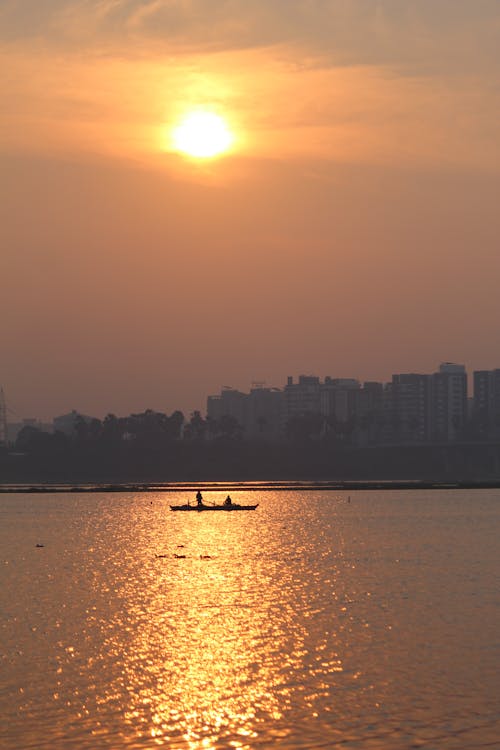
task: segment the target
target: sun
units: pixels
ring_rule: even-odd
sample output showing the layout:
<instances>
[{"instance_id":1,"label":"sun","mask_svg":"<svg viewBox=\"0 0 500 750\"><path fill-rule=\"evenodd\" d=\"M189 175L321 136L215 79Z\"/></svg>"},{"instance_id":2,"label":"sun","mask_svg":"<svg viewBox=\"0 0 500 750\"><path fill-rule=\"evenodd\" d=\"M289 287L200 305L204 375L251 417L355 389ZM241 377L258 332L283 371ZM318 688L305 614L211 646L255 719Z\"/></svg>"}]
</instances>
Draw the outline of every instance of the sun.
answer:
<instances>
[{"instance_id":1,"label":"sun","mask_svg":"<svg viewBox=\"0 0 500 750\"><path fill-rule=\"evenodd\" d=\"M174 129L172 133L172 143L175 150L194 158L205 159L213 158L221 155L229 150L234 140L233 136L223 118L213 112L205 111L197 111L187 114L183 119Z\"/></svg>"}]
</instances>

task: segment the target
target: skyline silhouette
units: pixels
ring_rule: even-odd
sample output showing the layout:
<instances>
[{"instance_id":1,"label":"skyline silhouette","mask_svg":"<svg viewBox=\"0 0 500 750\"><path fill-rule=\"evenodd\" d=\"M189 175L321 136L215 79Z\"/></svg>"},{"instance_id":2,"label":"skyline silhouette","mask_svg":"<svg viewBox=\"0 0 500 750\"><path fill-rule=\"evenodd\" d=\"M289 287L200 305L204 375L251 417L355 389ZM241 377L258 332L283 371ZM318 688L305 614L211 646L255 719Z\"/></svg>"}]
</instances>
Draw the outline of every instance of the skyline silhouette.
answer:
<instances>
[{"instance_id":1,"label":"skyline silhouette","mask_svg":"<svg viewBox=\"0 0 500 750\"><path fill-rule=\"evenodd\" d=\"M280 384L271 384L264 381L249 380L240 387L233 385L220 385L210 393L206 391L196 399L196 407L184 409L179 405L174 405L172 409L167 411L179 411L188 416L196 412L206 413L211 398L219 398L214 391L218 390L221 395L226 391L245 393L257 389L276 391L283 391L293 377L304 378L311 378L319 383L338 383L340 387L352 388L353 386L361 388L366 385L377 384L387 388L396 375L394 372L389 378L381 380L366 380L353 373L342 375L326 375L320 376L313 374L310 370L308 375L291 376L287 375ZM79 399L78 394L74 394L67 409L62 411L58 414L49 414L39 410L29 415L19 413L18 409L13 409L6 397L6 389L0 386L1 394L2 413L5 417L5 421L11 424L23 420L27 423L31 420L43 422L71 413L85 414L85 409L75 408ZM462 364L446 363L441 363L440 367L450 366L463 368L466 378L467 398L474 399L474 380L477 373L490 373L494 375L500 372L500 368L476 368L472 371ZM421 369L416 369L410 372L397 371L397 375L416 375L430 378L432 372L436 372L435 368L429 372L425 372ZM115 410L105 407L101 413L87 409L94 416L100 419L109 414L114 414ZM149 409L165 412L165 408L153 407L151 403L146 403L143 398L141 404L142 410ZM163 398L163 404L170 400L167 394ZM131 413L135 410L129 411L125 409L125 413ZM202 404L200 409L197 404Z\"/></svg>"}]
</instances>

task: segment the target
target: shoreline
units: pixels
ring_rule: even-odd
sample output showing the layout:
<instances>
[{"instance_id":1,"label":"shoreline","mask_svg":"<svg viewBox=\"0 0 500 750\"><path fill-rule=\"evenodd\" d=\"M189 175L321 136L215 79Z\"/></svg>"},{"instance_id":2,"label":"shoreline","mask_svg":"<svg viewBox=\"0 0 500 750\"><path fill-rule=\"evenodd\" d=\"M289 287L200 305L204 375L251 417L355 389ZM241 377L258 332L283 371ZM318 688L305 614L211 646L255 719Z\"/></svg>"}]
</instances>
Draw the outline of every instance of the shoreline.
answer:
<instances>
[{"instance_id":1,"label":"shoreline","mask_svg":"<svg viewBox=\"0 0 500 750\"><path fill-rule=\"evenodd\" d=\"M310 491L413 490L459 490L500 489L500 478L491 480L459 480L455 481L413 480L383 480L281 481L256 481L240 482L222 481L218 482L210 481L151 483L81 483L76 484L54 483L22 483L0 484L0 494L71 493L115 493L126 492L145 493L149 492L166 493L196 491L201 488L207 491L258 491L262 492L301 491Z\"/></svg>"}]
</instances>

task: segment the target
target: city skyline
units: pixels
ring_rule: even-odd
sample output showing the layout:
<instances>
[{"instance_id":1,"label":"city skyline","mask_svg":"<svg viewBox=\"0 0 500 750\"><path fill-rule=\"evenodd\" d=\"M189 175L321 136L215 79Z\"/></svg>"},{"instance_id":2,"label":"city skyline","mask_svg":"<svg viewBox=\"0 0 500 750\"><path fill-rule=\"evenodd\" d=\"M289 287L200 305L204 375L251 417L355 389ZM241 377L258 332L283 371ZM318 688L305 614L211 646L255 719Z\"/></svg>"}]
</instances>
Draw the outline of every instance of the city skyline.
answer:
<instances>
[{"instance_id":1,"label":"city skyline","mask_svg":"<svg viewBox=\"0 0 500 750\"><path fill-rule=\"evenodd\" d=\"M216 390L226 379L239 388L253 379L277 383L306 366L313 372L359 373L365 380L384 380L394 371L429 370L443 358L488 369L496 366L500 304L495 283L500 274L498 196L500 192L499 7L496 0L442 0L438 3L403 0L310 2L295 0L280 3L209 0L139 1L12 0L0 7L0 54L2 65L0 129L2 248L0 322L2 361L0 381L15 412L43 416L72 409L75 393L86 413L127 412L143 408L145 393L152 408L202 409L204 393Z\"/></svg>"},{"instance_id":2,"label":"city skyline","mask_svg":"<svg viewBox=\"0 0 500 750\"><path fill-rule=\"evenodd\" d=\"M186 420L195 412L206 414L208 401L227 391L248 395L254 389L284 391L292 381L295 385L303 378L315 380L322 385L330 383L349 388L355 384L360 388L374 383L385 387L390 386L396 376L415 376L429 377L438 371L435 366L425 373L422 368L404 372L400 369L384 379L365 379L351 372L341 375L333 373L318 375L304 367L302 372L286 376L281 383L269 383L263 380L249 379L241 385L229 384L219 384L210 392L206 389L198 400L199 405L189 409L183 409L180 404L164 407L169 400L166 395L162 404L157 405L146 402L144 398L138 400L137 408L118 412L108 408L101 412L89 409L82 408L77 397L73 397L66 409L62 409L55 413L38 413L22 414L12 409L4 387L0 385L6 417L9 424L34 421L47 424L56 418L73 413L84 414L101 420L108 414L115 414L119 417L134 413L140 413L148 409L160 412L171 413L181 410ZM462 363L446 362L441 360L438 367L442 369L448 366L462 368L466 376L467 388L467 396L470 401L474 398L474 378L477 373L500 373L500 367L470 369Z\"/></svg>"},{"instance_id":3,"label":"city skyline","mask_svg":"<svg viewBox=\"0 0 500 750\"><path fill-rule=\"evenodd\" d=\"M262 383L254 383L246 393L224 385L219 394L207 396L206 416L197 411L188 416L176 409L171 415L149 409L127 415L107 414L103 420L76 410L55 417L50 424L31 419L9 424L5 422L5 400L0 392L0 445L14 446L22 451L40 448L44 441L54 439L56 448L65 442L102 444L104 450L109 441L142 444L147 435L150 441L178 440L198 443L222 440L233 442L243 440L274 443L320 440L340 447L363 448L374 446L473 445L482 442L497 444L500 437L500 369L473 371L472 397L468 397L468 374L463 364L445 362L433 373L396 373L388 383L371 381L362 383L354 378L321 377L308 375L288 376L284 387L267 387Z\"/></svg>"}]
</instances>

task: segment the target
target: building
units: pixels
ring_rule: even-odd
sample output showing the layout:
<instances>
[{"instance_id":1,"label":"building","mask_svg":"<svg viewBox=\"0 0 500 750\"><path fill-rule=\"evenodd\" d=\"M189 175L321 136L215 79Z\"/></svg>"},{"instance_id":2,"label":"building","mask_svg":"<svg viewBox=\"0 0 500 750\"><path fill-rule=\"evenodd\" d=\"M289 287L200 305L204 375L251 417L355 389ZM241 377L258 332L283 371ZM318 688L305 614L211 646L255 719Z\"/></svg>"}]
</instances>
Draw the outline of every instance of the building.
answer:
<instances>
[{"instance_id":1,"label":"building","mask_svg":"<svg viewBox=\"0 0 500 750\"><path fill-rule=\"evenodd\" d=\"M278 388L270 388L266 387L261 383L254 383L248 396L245 429L246 434L250 437L257 437L275 440L281 436L282 413L283 407L283 391Z\"/></svg>"},{"instance_id":2,"label":"building","mask_svg":"<svg viewBox=\"0 0 500 750\"><path fill-rule=\"evenodd\" d=\"M297 383L294 383L293 377L289 376L283 392L282 431L285 435L287 426L291 419L312 414L321 414L320 381L319 377L307 375L300 375Z\"/></svg>"},{"instance_id":3,"label":"building","mask_svg":"<svg viewBox=\"0 0 500 750\"><path fill-rule=\"evenodd\" d=\"M426 374L393 374L391 386L386 392L385 415L386 424L385 441L405 443L412 442L418 443L428 441L431 431L431 376Z\"/></svg>"},{"instance_id":4,"label":"building","mask_svg":"<svg viewBox=\"0 0 500 750\"><path fill-rule=\"evenodd\" d=\"M455 441L461 438L468 418L467 389L467 377L465 366L447 362L442 364L438 372L431 375L431 432L430 436L433 441Z\"/></svg>"},{"instance_id":5,"label":"building","mask_svg":"<svg viewBox=\"0 0 500 750\"><path fill-rule=\"evenodd\" d=\"M245 437L262 436L273 438L286 437L291 421L306 416L318 437L327 435L351 445L402 444L420 444L428 442L448 442L462 439L468 418L467 377L464 365L447 362L440 365L439 371L431 374L411 373L394 374L390 383L366 382L361 385L357 379L325 377L323 383L318 376L300 375L297 381L290 375L283 390L264 388L262 384L255 384L248 395L225 387L218 396L209 396L207 404L208 417L215 420L225 415L233 417L244 429ZM500 369L492 372L475 373L475 409L488 416L488 430L494 424L500 438Z\"/></svg>"},{"instance_id":6,"label":"building","mask_svg":"<svg viewBox=\"0 0 500 750\"><path fill-rule=\"evenodd\" d=\"M207 400L207 417L214 425L224 417L231 417L242 427L244 436L248 438L257 437L271 439L277 439L280 435L282 418L283 390L276 388L268 388L262 383L254 383L249 393L244 393L225 386L218 395L209 396Z\"/></svg>"},{"instance_id":7,"label":"building","mask_svg":"<svg viewBox=\"0 0 500 750\"><path fill-rule=\"evenodd\" d=\"M384 387L383 383L369 382L362 384L355 378L333 378L328 375L322 383L318 377L301 375L296 384L290 376L284 389L283 432L286 432L286 424L291 418L315 414L319 415L323 421L322 433L351 444L364 445L378 442L382 427L383 413Z\"/></svg>"},{"instance_id":8,"label":"building","mask_svg":"<svg viewBox=\"0 0 500 750\"><path fill-rule=\"evenodd\" d=\"M207 401L207 417L215 422L225 416L229 416L235 419L243 428L246 421L247 399L247 394L234 389L228 386L223 386L220 395L208 396Z\"/></svg>"},{"instance_id":9,"label":"building","mask_svg":"<svg viewBox=\"0 0 500 750\"><path fill-rule=\"evenodd\" d=\"M370 381L364 383L362 388L355 392L356 443L360 445L373 444L381 442L383 431L385 425L384 410L384 403L385 391L384 384L380 382Z\"/></svg>"},{"instance_id":10,"label":"building","mask_svg":"<svg viewBox=\"0 0 500 750\"><path fill-rule=\"evenodd\" d=\"M321 414L327 419L341 423L345 423L352 419L356 412L357 402L357 395L361 388L359 381L352 379L335 379L327 376L324 382L320 387L320 406Z\"/></svg>"},{"instance_id":11,"label":"building","mask_svg":"<svg viewBox=\"0 0 500 750\"><path fill-rule=\"evenodd\" d=\"M463 365L448 362L440 365L439 371L431 374L393 374L390 387L386 389L385 402L385 425L383 442L415 443L430 442L449 442L458 440L462 437L468 416L467 391L467 374Z\"/></svg>"},{"instance_id":12,"label":"building","mask_svg":"<svg viewBox=\"0 0 500 750\"><path fill-rule=\"evenodd\" d=\"M477 427L479 436L489 439L496 439L500 438L500 369L486 370L474 371L473 376L473 419Z\"/></svg>"},{"instance_id":13,"label":"building","mask_svg":"<svg viewBox=\"0 0 500 750\"><path fill-rule=\"evenodd\" d=\"M8 442L7 412L5 397L4 393L3 388L0 388L0 447L5 447Z\"/></svg>"}]
</instances>

